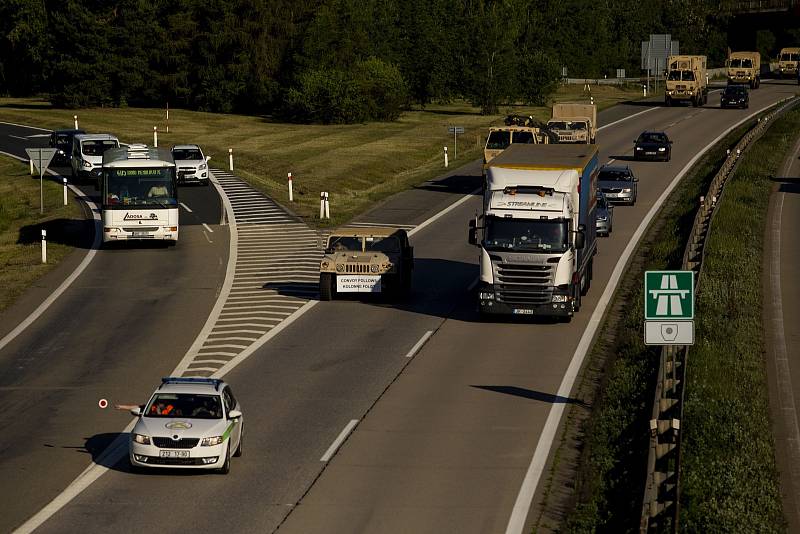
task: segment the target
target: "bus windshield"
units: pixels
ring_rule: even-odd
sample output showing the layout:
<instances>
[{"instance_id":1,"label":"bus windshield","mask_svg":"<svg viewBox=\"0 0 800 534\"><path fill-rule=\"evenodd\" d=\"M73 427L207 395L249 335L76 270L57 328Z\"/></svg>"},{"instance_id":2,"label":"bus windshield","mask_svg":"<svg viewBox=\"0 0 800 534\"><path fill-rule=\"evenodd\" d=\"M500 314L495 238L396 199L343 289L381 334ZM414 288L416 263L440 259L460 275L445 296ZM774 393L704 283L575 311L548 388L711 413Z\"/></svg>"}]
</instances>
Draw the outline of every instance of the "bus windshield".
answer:
<instances>
[{"instance_id":1,"label":"bus windshield","mask_svg":"<svg viewBox=\"0 0 800 534\"><path fill-rule=\"evenodd\" d=\"M105 205L136 206L159 206L164 207L177 205L175 177L175 167L163 167L161 168L119 168L105 169L105 189L104 193Z\"/></svg>"}]
</instances>

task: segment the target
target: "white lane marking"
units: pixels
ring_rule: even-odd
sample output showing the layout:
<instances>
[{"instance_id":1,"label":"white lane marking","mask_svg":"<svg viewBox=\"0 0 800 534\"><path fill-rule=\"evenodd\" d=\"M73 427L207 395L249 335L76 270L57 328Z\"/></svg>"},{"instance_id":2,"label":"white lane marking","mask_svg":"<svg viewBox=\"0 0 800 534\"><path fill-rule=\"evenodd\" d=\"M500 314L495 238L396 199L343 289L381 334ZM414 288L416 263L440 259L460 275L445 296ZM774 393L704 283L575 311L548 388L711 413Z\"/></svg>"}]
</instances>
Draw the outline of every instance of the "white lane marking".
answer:
<instances>
[{"instance_id":1,"label":"white lane marking","mask_svg":"<svg viewBox=\"0 0 800 534\"><path fill-rule=\"evenodd\" d=\"M620 119L598 128L598 131L602 131L602 130L623 122L646 113L660 109L660 106L658 106L658 103L654 102L655 106Z\"/></svg>"},{"instance_id":2,"label":"white lane marking","mask_svg":"<svg viewBox=\"0 0 800 534\"><path fill-rule=\"evenodd\" d=\"M591 347L592 341L630 258L648 226L665 201L684 176L701 157L718 142L738 127L774 104L770 104L752 113L728 128L698 152L681 170L663 192L648 212L634 233L617 263L580 340L557 392L558 396L567 398L571 392L586 355ZM522 483L507 526L506 534L522 534L525 530L525 522L540 479L545 467L566 404L561 402L552 404L530 463Z\"/></svg>"},{"instance_id":3,"label":"white lane marking","mask_svg":"<svg viewBox=\"0 0 800 534\"><path fill-rule=\"evenodd\" d=\"M94 219L94 240L91 248L84 258L71 274L26 318L0 340L0 351L42 315L70 286L83 272L95 256L100 245L101 231L100 215L97 206L72 184L67 185L76 196L80 196L92 211ZM6 152L0 153L24 162L28 160ZM48 170L51 175L58 176L58 174Z\"/></svg>"},{"instance_id":4,"label":"white lane marking","mask_svg":"<svg viewBox=\"0 0 800 534\"><path fill-rule=\"evenodd\" d=\"M433 331L429 330L423 335L420 339L408 352L405 357L410 358L414 357L419 350L424 346L433 334Z\"/></svg>"},{"instance_id":5,"label":"white lane marking","mask_svg":"<svg viewBox=\"0 0 800 534\"><path fill-rule=\"evenodd\" d=\"M180 203L180 204L187 212L192 213L193 213L193 209L192 211L185 203L181 202Z\"/></svg>"},{"instance_id":6,"label":"white lane marking","mask_svg":"<svg viewBox=\"0 0 800 534\"><path fill-rule=\"evenodd\" d=\"M9 137L15 138L20 140L27 141L28 139L27 137L23 137L10 134L9 133Z\"/></svg>"},{"instance_id":7,"label":"white lane marking","mask_svg":"<svg viewBox=\"0 0 800 534\"><path fill-rule=\"evenodd\" d=\"M213 242L205 231L203 233L204 236L210 244L213 244Z\"/></svg>"},{"instance_id":8,"label":"white lane marking","mask_svg":"<svg viewBox=\"0 0 800 534\"><path fill-rule=\"evenodd\" d=\"M34 130L42 131L47 132L51 132L52 130L47 129L38 127L20 124L8 122L0 121L0 124L5 124L19 127Z\"/></svg>"},{"instance_id":9,"label":"white lane marking","mask_svg":"<svg viewBox=\"0 0 800 534\"><path fill-rule=\"evenodd\" d=\"M208 225L206 223L202 223L202 225L209 233L213 233L214 232L212 228Z\"/></svg>"},{"instance_id":10,"label":"white lane marking","mask_svg":"<svg viewBox=\"0 0 800 534\"><path fill-rule=\"evenodd\" d=\"M412 235L434 222L470 199L482 190L479 188L471 192L441 211L420 224L411 230L407 232L408 237Z\"/></svg>"},{"instance_id":11,"label":"white lane marking","mask_svg":"<svg viewBox=\"0 0 800 534\"><path fill-rule=\"evenodd\" d=\"M355 427L360 420L354 419L349 422L320 459L321 462L328 462Z\"/></svg>"},{"instance_id":12,"label":"white lane marking","mask_svg":"<svg viewBox=\"0 0 800 534\"><path fill-rule=\"evenodd\" d=\"M773 216L771 232L772 261L770 268L770 280L772 304L772 317L773 323L772 332L774 351L776 378L778 393L779 413L788 436L784 441L788 451L790 470L790 482L794 495L800 495L800 432L792 383L791 371L787 353L782 302L781 275L781 233L782 215L785 193L778 192L779 202ZM792 164L798 152L794 152L790 158L784 172L780 176L788 176ZM794 500L795 508L794 513L796 517L800 517L800 501L796 496Z\"/></svg>"}]
</instances>

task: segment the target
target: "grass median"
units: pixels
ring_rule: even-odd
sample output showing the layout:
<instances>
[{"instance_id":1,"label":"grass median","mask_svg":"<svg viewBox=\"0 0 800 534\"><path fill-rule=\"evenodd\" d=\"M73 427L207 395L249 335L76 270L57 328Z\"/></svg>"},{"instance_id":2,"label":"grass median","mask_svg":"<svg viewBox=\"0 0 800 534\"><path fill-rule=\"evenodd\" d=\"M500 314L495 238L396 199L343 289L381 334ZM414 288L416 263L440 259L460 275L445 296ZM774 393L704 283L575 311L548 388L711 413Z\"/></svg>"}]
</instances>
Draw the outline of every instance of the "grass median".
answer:
<instances>
[{"instance_id":1,"label":"grass median","mask_svg":"<svg viewBox=\"0 0 800 534\"><path fill-rule=\"evenodd\" d=\"M657 374L660 348L643 345L643 272L649 270L680 269L685 244L697 210L699 197L705 194L710 182L726 156L726 150L734 146L749 127L744 125L727 136L703 157L673 191L648 229L625 272L582 373L576 395L578 401L568 409L566 422L545 487L547 503L537 521L537 529L573 532L638 532L649 441L647 429L652 410L653 389Z\"/></svg>"},{"instance_id":2,"label":"grass median","mask_svg":"<svg viewBox=\"0 0 800 534\"><path fill-rule=\"evenodd\" d=\"M233 147L235 173L315 225L338 225L394 193L413 187L443 173L443 146L448 146L451 168L479 158L488 126L502 124L503 115L484 116L467 104L432 105L403 113L399 121L350 125L304 125L277 123L263 117L217 114L170 109L169 132L166 132L165 109L121 108L98 108L75 110L54 109L46 101L29 99L0 99L0 120L54 129L72 127L74 114L78 114L80 127L91 132L111 132L128 142L153 143L153 126L158 126L159 145L166 146L182 143L198 143L212 156L211 165L228 169L228 149ZM592 86L591 93L599 109L642 96L638 86ZM555 101L586 101L589 95L580 84L561 87L554 97ZM329 191L332 221L324 223L318 219L319 191ZM548 119L550 108L515 106L501 110ZM466 132L459 136L457 158L448 126L463 126ZM287 172L293 172L294 203L288 203Z\"/></svg>"},{"instance_id":3,"label":"grass median","mask_svg":"<svg viewBox=\"0 0 800 534\"><path fill-rule=\"evenodd\" d=\"M765 134L748 150L728 183L712 223L710 238L706 245L700 290L696 298L697 343L689 354L683 425L681 524L686 532L785 532L769 407L768 386L764 356L766 352L762 308L763 299L762 286L764 240L769 200L773 185L772 180L793 145L800 130L800 110L795 109L776 120Z\"/></svg>"},{"instance_id":4,"label":"grass median","mask_svg":"<svg viewBox=\"0 0 800 534\"><path fill-rule=\"evenodd\" d=\"M45 178L43 182L44 204L44 214L40 214L40 198L39 179L31 177L27 165L6 156L0 156L0 311L9 307L17 297L57 264L75 248L59 239L48 240L47 255L47 264L41 264L40 228L44 225L55 229L54 224L60 229L83 220L83 211L73 198L67 206L63 206L63 186ZM58 231L48 231L48 236L59 235Z\"/></svg>"}]
</instances>

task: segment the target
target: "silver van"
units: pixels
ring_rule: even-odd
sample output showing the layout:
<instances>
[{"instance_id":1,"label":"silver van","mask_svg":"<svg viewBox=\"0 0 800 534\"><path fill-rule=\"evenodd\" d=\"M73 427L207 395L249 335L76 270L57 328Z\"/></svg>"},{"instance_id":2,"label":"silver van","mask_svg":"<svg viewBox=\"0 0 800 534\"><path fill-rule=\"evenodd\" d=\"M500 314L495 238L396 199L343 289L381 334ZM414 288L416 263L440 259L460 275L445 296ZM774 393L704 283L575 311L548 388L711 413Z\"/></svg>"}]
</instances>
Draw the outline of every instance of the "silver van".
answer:
<instances>
[{"instance_id":1,"label":"silver van","mask_svg":"<svg viewBox=\"0 0 800 534\"><path fill-rule=\"evenodd\" d=\"M120 143L116 136L109 134L80 134L73 137L71 164L72 178L73 182L83 179L92 179L97 180L100 176L102 169L103 153L107 150L113 148L120 148Z\"/></svg>"}]
</instances>

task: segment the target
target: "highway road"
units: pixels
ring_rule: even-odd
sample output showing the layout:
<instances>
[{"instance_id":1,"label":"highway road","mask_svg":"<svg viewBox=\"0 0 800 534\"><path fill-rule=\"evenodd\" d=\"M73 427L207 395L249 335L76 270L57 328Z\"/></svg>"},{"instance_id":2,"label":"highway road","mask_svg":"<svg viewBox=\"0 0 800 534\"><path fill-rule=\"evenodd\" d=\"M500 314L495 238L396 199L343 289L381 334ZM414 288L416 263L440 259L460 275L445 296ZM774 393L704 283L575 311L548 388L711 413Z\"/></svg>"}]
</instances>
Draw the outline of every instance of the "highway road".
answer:
<instances>
[{"instance_id":1,"label":"highway road","mask_svg":"<svg viewBox=\"0 0 800 534\"><path fill-rule=\"evenodd\" d=\"M167 472L131 474L124 458L39 527L41 532L176 530L196 525L237 532L365 532L504 532L552 406L571 402L556 394L617 261L644 217L676 175L703 146L748 114L796 91L794 85L766 83L751 95L751 110L717 110L718 94L712 95L707 108L672 108L626 105L601 113L601 161L626 159L631 153L634 139L644 129L665 129L675 141L671 163L630 163L640 178L637 206L616 208L613 236L600 240L593 286L571 324L539 322L479 322L469 287L477 276L477 250L466 243L467 221L479 209L479 197L469 195L454 208L443 211L480 184L479 165L468 165L439 180L398 195L358 220L362 224L389 223L412 228L416 259L413 297L399 305L373 300L324 302L312 307L225 375L246 409L245 456L235 459L228 477ZM89 283L112 267L107 265L93 276L82 275L71 302L67 293L40 321L66 338L53 345L37 324L16 342L29 343L0 351L0 373L32 355L40 355L10 379L3 372L0 399L30 411L23 426L28 433L19 438L19 413L4 415L0 452L18 447L17 457L0 459L0 474L15 481L3 490L12 507L0 509L0 530L9 529L37 511L86 464L86 436L95 454L131 420L125 413L100 412L94 405L99 394L132 402L142 402L162 376L178 363L213 303L213 296L194 290L194 315L179 306L193 290L187 286L169 286L169 298L132 300L144 290L147 277L132 269L123 270L130 288L124 309L149 327L147 334L126 340L129 322L112 313L99 318L103 301L92 296L111 292L107 281L96 288ZM145 262L152 250L117 250L97 255ZM342 447L328 460L330 445L353 420L359 422ZM93 313L62 324L67 306ZM180 243L177 252L196 250L206 262L212 251ZM205 269L179 272L187 277L211 277ZM532 518L541 496L541 486L533 496Z\"/></svg>"},{"instance_id":2,"label":"highway road","mask_svg":"<svg viewBox=\"0 0 800 534\"><path fill-rule=\"evenodd\" d=\"M764 264L764 285L766 298L764 300L767 348L769 357L770 398L776 447L776 457L780 473L784 512L790 532L800 532L800 411L800 332L797 327L800 323L800 244L795 231L800 223L800 139L798 139L776 179L775 189L770 197Z\"/></svg>"}]
</instances>

